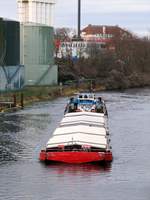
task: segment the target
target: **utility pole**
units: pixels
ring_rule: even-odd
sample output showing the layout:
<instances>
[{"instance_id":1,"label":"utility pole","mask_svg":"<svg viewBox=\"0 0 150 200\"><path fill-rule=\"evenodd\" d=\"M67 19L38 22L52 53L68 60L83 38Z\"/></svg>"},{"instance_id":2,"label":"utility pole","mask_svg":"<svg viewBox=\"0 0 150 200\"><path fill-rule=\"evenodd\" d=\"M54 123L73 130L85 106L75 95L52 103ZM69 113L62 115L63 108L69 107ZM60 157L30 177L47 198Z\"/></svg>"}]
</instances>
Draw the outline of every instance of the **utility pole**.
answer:
<instances>
[{"instance_id":1,"label":"utility pole","mask_svg":"<svg viewBox=\"0 0 150 200\"><path fill-rule=\"evenodd\" d=\"M78 12L77 17L77 33L76 37L71 40L73 41L78 41L76 42L80 41L84 41L83 40L81 37L81 0L78 0L78 10L77 14Z\"/></svg>"},{"instance_id":2,"label":"utility pole","mask_svg":"<svg viewBox=\"0 0 150 200\"><path fill-rule=\"evenodd\" d=\"M80 36L81 32L81 0L78 0L78 39L82 38L81 37L81 34Z\"/></svg>"}]
</instances>

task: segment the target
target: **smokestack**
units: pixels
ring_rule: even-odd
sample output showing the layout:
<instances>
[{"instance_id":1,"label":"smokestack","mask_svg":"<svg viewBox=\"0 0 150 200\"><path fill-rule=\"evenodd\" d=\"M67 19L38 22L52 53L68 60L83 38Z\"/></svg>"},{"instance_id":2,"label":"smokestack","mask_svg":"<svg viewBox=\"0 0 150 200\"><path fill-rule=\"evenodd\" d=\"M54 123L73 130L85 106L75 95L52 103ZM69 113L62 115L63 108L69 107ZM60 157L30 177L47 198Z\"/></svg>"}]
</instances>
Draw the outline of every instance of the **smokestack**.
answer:
<instances>
[{"instance_id":1,"label":"smokestack","mask_svg":"<svg viewBox=\"0 0 150 200\"><path fill-rule=\"evenodd\" d=\"M78 0L78 39L80 39L81 25L81 0Z\"/></svg>"}]
</instances>

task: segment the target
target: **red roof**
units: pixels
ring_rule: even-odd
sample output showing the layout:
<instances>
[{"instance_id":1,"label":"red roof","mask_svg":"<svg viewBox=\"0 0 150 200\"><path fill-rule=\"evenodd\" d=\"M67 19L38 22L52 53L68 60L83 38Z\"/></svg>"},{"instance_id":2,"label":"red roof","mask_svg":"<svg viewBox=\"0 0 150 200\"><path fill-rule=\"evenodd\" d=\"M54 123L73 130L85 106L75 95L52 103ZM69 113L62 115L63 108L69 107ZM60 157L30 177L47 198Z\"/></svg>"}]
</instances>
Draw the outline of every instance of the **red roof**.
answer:
<instances>
[{"instance_id":1,"label":"red roof","mask_svg":"<svg viewBox=\"0 0 150 200\"><path fill-rule=\"evenodd\" d=\"M124 33L128 31L124 30L118 26L114 26L100 25L88 25L87 27L82 30L82 32L85 32L87 36L88 35L103 34L111 34L120 33Z\"/></svg>"}]
</instances>

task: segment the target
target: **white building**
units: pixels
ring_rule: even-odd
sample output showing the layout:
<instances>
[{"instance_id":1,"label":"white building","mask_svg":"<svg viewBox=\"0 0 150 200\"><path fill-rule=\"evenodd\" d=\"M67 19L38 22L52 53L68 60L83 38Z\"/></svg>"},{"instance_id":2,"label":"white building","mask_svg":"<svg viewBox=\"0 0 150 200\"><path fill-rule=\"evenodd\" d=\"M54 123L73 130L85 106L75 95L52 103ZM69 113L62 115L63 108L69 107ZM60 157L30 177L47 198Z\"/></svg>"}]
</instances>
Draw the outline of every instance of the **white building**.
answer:
<instances>
[{"instance_id":1,"label":"white building","mask_svg":"<svg viewBox=\"0 0 150 200\"><path fill-rule=\"evenodd\" d=\"M18 9L19 21L23 23L30 23L28 22L43 24L49 26L53 26L53 17L54 7L56 0L17 0L18 5Z\"/></svg>"},{"instance_id":2,"label":"white building","mask_svg":"<svg viewBox=\"0 0 150 200\"><path fill-rule=\"evenodd\" d=\"M61 42L60 45L59 50L57 56L58 57L60 58L65 57L71 56L73 58L85 57L86 59L88 56L87 52L86 54L87 44L88 46L87 42L81 41L71 41L69 42Z\"/></svg>"},{"instance_id":3,"label":"white building","mask_svg":"<svg viewBox=\"0 0 150 200\"><path fill-rule=\"evenodd\" d=\"M105 48L105 43L99 42L95 43L97 42L89 41L70 41L66 42L60 42L60 44L58 50L57 55L54 55L59 58L65 57L64 58L66 57L70 57L74 59L75 58L82 58L80 57L88 58L91 54L94 49L95 49L96 52L96 48L97 49L101 50Z\"/></svg>"}]
</instances>

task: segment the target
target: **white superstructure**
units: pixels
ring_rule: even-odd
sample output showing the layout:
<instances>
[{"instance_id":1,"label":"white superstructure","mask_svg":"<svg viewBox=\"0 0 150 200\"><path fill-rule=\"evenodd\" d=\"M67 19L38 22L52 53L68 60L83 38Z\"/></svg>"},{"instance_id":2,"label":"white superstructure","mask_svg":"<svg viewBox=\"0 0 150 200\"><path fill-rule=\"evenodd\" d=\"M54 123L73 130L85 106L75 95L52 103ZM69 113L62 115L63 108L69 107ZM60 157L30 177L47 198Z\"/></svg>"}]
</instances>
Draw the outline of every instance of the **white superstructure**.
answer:
<instances>
[{"instance_id":1,"label":"white superstructure","mask_svg":"<svg viewBox=\"0 0 150 200\"><path fill-rule=\"evenodd\" d=\"M53 24L53 17L54 7L56 0L17 0L18 5L18 9L19 21L23 23L37 23L49 26L52 26Z\"/></svg>"}]
</instances>

